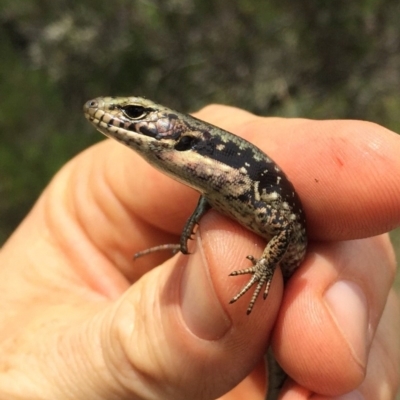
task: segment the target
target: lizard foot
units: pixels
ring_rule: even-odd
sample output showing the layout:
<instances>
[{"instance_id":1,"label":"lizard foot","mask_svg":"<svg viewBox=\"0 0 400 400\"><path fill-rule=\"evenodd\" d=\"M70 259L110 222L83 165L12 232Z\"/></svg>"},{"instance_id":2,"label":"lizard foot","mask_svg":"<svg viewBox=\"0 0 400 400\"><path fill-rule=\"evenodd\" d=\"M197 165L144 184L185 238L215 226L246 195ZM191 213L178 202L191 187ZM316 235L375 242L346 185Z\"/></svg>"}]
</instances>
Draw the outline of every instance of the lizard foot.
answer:
<instances>
[{"instance_id":1,"label":"lizard foot","mask_svg":"<svg viewBox=\"0 0 400 400\"><path fill-rule=\"evenodd\" d=\"M256 283L258 284L255 289L246 312L247 316L250 314L254 306L256 300L264 284L266 285L263 295L264 301L268 295L269 290L276 266L269 265L268 260L264 258L257 259L250 255L246 257L252 262L253 266L245 269L233 271L229 276L235 276L247 274L251 274L253 275L246 285L242 288L240 292L231 299L229 303L231 304L237 301L241 297Z\"/></svg>"}]
</instances>

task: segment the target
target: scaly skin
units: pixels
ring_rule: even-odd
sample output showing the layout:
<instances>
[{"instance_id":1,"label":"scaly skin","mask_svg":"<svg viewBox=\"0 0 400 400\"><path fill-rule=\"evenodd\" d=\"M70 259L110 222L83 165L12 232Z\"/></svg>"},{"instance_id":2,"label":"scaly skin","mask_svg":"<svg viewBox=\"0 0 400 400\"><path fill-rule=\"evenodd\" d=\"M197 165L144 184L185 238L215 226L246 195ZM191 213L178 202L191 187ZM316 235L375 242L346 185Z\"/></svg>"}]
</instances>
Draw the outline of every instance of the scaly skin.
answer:
<instances>
[{"instance_id":1,"label":"scaly skin","mask_svg":"<svg viewBox=\"0 0 400 400\"><path fill-rule=\"evenodd\" d=\"M305 216L299 199L293 186L284 173L272 159L251 143L233 134L188 115L182 114L143 98L137 97L116 98L112 97L102 97L87 102L84 106L85 116L99 131L136 151L152 165L178 181L195 189L201 194L198 205L184 228L179 245L157 246L156 250L163 248L176 249L187 255L187 242L195 226L208 209L213 208L233 219L250 230L269 241L261 257L257 260L251 255L247 257L252 263L251 267L232 272L231 275L252 274L249 282L232 298L231 303L235 302L254 285L256 286L246 313L250 314L261 290L265 284L263 298L267 297L276 266L280 265L285 281L289 278L305 256L307 241ZM271 399L276 395L269 394L267 398Z\"/></svg>"}]
</instances>

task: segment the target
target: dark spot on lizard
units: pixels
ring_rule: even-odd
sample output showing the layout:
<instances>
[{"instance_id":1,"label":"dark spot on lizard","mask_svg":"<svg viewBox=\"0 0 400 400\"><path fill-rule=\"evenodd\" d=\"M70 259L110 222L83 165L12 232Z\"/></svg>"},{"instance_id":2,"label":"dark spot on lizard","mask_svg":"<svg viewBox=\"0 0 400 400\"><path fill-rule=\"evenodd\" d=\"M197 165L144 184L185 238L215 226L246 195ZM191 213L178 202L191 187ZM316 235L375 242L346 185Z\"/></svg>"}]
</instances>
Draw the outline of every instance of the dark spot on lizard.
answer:
<instances>
[{"instance_id":1,"label":"dark spot on lizard","mask_svg":"<svg viewBox=\"0 0 400 400\"><path fill-rule=\"evenodd\" d=\"M155 137L155 133L149 129L145 126L141 126L139 129L140 133L141 133L147 136L151 137ZM131 124L130 127L133 125L135 125L136 124ZM136 131L136 129L131 129L134 131ZM131 130L130 128L129 130Z\"/></svg>"}]
</instances>

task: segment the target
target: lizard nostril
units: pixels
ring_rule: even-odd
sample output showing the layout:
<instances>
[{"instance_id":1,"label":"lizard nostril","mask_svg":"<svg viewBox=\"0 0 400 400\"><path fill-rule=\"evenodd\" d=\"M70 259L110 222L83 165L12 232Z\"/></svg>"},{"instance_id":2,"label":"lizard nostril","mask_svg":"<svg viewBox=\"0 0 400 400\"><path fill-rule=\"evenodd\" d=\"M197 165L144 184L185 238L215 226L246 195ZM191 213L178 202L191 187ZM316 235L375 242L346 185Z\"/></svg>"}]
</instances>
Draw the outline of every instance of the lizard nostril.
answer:
<instances>
[{"instance_id":1,"label":"lizard nostril","mask_svg":"<svg viewBox=\"0 0 400 400\"><path fill-rule=\"evenodd\" d=\"M83 106L85 112L89 112L89 110L98 109L100 105L98 101L96 100L89 100L84 104L84 108Z\"/></svg>"}]
</instances>

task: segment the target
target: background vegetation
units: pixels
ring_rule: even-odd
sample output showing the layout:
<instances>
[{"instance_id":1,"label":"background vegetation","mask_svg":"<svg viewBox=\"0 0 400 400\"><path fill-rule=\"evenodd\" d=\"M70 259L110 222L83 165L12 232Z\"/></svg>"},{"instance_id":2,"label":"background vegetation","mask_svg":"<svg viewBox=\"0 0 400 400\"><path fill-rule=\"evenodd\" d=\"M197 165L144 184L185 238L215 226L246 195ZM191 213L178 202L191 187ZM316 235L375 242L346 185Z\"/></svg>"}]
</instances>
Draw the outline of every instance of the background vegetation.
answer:
<instances>
[{"instance_id":1,"label":"background vegetation","mask_svg":"<svg viewBox=\"0 0 400 400\"><path fill-rule=\"evenodd\" d=\"M62 0L0 0L0 243L4 241L27 212L43 188L57 169L78 152L101 138L84 120L81 110L84 101L99 95L143 95L183 111L193 111L212 101L235 105L262 115L298 116L312 118L354 118L374 121L400 132L400 28L400 3L396 0L361 0L354 2L343 0L236 0L116 0L112 1L84 0L73 2Z\"/></svg>"}]
</instances>

